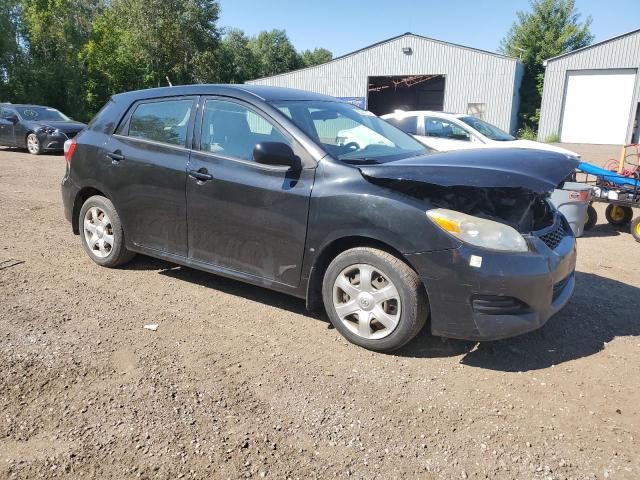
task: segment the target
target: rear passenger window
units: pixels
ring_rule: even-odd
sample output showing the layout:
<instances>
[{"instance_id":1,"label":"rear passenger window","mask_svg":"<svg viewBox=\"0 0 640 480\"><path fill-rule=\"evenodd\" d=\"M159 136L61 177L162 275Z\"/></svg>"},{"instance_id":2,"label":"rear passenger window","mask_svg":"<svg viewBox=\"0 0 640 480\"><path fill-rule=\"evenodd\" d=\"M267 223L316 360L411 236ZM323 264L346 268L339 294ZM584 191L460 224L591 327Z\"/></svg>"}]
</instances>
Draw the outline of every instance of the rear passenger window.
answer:
<instances>
[{"instance_id":1,"label":"rear passenger window","mask_svg":"<svg viewBox=\"0 0 640 480\"><path fill-rule=\"evenodd\" d=\"M200 147L202 151L220 154L226 156L252 161L254 146L261 142L280 142L292 146L291 142L266 118L238 103L220 100L207 100L204 106Z\"/></svg>"},{"instance_id":2,"label":"rear passenger window","mask_svg":"<svg viewBox=\"0 0 640 480\"><path fill-rule=\"evenodd\" d=\"M390 118L385 120L390 123L406 133L414 135L418 134L418 116L406 116L399 118Z\"/></svg>"},{"instance_id":3,"label":"rear passenger window","mask_svg":"<svg viewBox=\"0 0 640 480\"><path fill-rule=\"evenodd\" d=\"M129 128L129 136L151 140L174 145L185 146L187 131L193 102L190 98L189 100L171 100L148 103L142 103L138 105L131 117Z\"/></svg>"}]
</instances>

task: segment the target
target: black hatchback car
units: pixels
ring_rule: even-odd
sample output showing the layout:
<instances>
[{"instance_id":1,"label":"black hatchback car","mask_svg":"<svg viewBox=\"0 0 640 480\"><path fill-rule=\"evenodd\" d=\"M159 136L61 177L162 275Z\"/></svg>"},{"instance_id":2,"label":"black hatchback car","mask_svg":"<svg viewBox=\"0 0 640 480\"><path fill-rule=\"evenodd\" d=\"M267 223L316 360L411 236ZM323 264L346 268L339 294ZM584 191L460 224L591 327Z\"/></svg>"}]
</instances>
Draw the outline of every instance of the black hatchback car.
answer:
<instances>
[{"instance_id":1,"label":"black hatchback car","mask_svg":"<svg viewBox=\"0 0 640 480\"><path fill-rule=\"evenodd\" d=\"M36 105L10 104L0 104L0 145L27 149L29 153L36 155L46 152L62 152L65 141L72 138L87 125L73 120L54 108Z\"/></svg>"},{"instance_id":2,"label":"black hatchback car","mask_svg":"<svg viewBox=\"0 0 640 480\"><path fill-rule=\"evenodd\" d=\"M549 193L573 171L577 161L559 153L528 150L482 150L432 154L410 136L368 112L330 97L295 90L258 86L194 85L115 94L84 131L66 145L67 170L61 186L66 214L90 259L108 268L121 265L140 253L305 298L310 309L323 303L331 322L349 341L375 351L398 349L414 337L428 321L432 334L475 341L504 338L537 329L566 304L573 292L576 242L565 219L548 201Z\"/></svg>"}]
</instances>

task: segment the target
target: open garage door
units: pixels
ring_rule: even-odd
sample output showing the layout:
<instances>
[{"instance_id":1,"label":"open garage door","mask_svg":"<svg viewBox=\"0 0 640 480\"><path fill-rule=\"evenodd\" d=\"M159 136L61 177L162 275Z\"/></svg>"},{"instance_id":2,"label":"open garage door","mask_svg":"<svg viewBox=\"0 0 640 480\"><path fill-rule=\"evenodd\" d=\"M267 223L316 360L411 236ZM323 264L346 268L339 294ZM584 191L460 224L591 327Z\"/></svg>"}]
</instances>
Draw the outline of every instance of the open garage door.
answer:
<instances>
[{"instance_id":1,"label":"open garage door","mask_svg":"<svg viewBox=\"0 0 640 480\"><path fill-rule=\"evenodd\" d=\"M429 110L442 111L444 99L445 79L444 75L416 75L412 76L395 76L369 77L369 83L367 109L378 115L390 113L397 109L407 110Z\"/></svg>"},{"instance_id":2,"label":"open garage door","mask_svg":"<svg viewBox=\"0 0 640 480\"><path fill-rule=\"evenodd\" d=\"M568 72L562 121L561 134L561 141L569 143L615 144L625 144L631 111L634 85L637 71L630 69L619 70L584 70Z\"/></svg>"}]
</instances>

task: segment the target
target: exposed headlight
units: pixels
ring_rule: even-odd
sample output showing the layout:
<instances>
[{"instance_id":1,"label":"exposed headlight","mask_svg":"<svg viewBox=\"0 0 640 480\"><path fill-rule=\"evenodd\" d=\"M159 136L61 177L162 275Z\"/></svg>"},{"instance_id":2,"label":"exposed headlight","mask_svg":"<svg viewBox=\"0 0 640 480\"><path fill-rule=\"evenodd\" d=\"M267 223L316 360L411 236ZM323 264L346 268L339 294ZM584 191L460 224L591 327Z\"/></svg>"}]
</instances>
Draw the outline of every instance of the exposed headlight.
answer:
<instances>
[{"instance_id":1,"label":"exposed headlight","mask_svg":"<svg viewBox=\"0 0 640 480\"><path fill-rule=\"evenodd\" d=\"M494 221L488 220L447 209L437 208L426 212L427 216L440 228L463 242L476 246L493 250L517 252L524 252L528 251L527 243L520 233L510 226Z\"/></svg>"}]
</instances>

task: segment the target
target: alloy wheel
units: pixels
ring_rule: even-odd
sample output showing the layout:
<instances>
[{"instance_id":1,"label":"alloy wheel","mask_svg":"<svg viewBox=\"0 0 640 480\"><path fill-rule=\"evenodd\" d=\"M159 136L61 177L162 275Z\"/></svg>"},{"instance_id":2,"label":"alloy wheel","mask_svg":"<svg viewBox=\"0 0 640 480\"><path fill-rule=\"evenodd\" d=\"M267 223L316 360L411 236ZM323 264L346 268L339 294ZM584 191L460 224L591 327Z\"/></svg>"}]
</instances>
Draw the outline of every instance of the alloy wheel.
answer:
<instances>
[{"instance_id":1,"label":"alloy wheel","mask_svg":"<svg viewBox=\"0 0 640 480\"><path fill-rule=\"evenodd\" d=\"M99 258L107 258L111 253L114 246L114 239L113 228L109 217L104 210L98 207L91 207L86 212L84 217L83 226L84 234L87 245L92 254Z\"/></svg>"},{"instance_id":2,"label":"alloy wheel","mask_svg":"<svg viewBox=\"0 0 640 480\"><path fill-rule=\"evenodd\" d=\"M34 134L29 134L27 137L27 147L28 151L32 154L36 154L39 152L40 146L39 141L36 135Z\"/></svg>"},{"instance_id":3,"label":"alloy wheel","mask_svg":"<svg viewBox=\"0 0 640 480\"><path fill-rule=\"evenodd\" d=\"M366 339L381 339L392 333L399 323L401 311L401 300L398 290L389 277L379 269L368 264L356 264L343 269L337 277L333 286L333 305L340 320L352 333Z\"/></svg>"}]
</instances>

